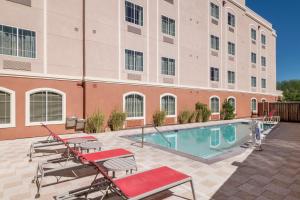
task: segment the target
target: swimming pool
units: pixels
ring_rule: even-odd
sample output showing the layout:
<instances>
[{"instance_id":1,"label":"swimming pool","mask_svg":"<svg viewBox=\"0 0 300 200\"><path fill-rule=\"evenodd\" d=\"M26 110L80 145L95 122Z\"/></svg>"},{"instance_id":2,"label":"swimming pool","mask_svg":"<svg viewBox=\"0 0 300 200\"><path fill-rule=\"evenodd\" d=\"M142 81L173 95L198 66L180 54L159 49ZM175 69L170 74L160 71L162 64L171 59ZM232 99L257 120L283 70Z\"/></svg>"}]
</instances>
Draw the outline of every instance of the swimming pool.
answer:
<instances>
[{"instance_id":1,"label":"swimming pool","mask_svg":"<svg viewBox=\"0 0 300 200\"><path fill-rule=\"evenodd\" d=\"M151 144L157 145L161 147L173 150L204 159L210 159L227 152L231 150L236 147L239 147L250 139L250 134L251 132L249 123L235 123L233 124L228 124L195 128L163 132L162 131L162 135L158 133L145 134L144 141ZM141 135L131 136L131 139L137 140L141 140Z\"/></svg>"}]
</instances>

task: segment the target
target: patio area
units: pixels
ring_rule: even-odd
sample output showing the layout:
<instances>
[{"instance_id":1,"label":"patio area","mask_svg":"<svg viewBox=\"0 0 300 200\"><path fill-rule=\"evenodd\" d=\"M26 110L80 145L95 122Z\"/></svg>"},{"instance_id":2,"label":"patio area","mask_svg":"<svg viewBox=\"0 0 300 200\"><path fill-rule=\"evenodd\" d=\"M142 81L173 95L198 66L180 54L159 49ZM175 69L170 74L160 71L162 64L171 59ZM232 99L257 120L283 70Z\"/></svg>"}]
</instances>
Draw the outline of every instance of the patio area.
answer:
<instances>
[{"instance_id":1,"label":"patio area","mask_svg":"<svg viewBox=\"0 0 300 200\"><path fill-rule=\"evenodd\" d=\"M110 133L94 134L104 145L103 150L117 148L124 148L134 153L138 167L138 171L141 171L165 165L192 176L194 183L197 199L203 200L214 199L279 199L300 199L300 134L298 134L300 128L300 124L281 123L268 137L264 146L264 151L258 152L248 149L244 152L236 156L209 165L170 153L162 150L147 146L140 148L138 144L133 145L131 141L118 136L125 135L125 131ZM42 138L33 138L31 139L25 139L0 142L0 199L7 200L29 199L33 200L36 192L36 186L30 182L34 175L38 161L45 160L46 157L33 158L33 162L28 162L27 152L31 143ZM42 188L40 200L51 199L55 196L76 188L89 185L95 176L90 176L83 178L51 185ZM191 199L192 195L189 185L188 184L173 188L170 192L165 192L151 198L154 199L175 199L182 200ZM55 179L46 177L44 184L48 184L55 183ZM141 131L139 130L133 130L132 133ZM117 174L117 176L121 176L125 174Z\"/></svg>"}]
</instances>

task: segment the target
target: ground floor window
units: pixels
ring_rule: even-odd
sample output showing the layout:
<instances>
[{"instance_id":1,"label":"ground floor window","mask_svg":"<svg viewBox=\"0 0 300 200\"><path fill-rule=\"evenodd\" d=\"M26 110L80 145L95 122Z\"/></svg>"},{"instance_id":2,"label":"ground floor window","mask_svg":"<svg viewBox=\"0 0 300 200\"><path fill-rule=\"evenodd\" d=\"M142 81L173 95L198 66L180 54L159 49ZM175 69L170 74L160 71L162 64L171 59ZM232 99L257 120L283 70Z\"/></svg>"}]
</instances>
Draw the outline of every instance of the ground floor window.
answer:
<instances>
[{"instance_id":1,"label":"ground floor window","mask_svg":"<svg viewBox=\"0 0 300 200\"><path fill-rule=\"evenodd\" d=\"M167 117L168 116L172 116L176 115L176 98L174 96L170 95L166 95L162 97L161 98L161 110L166 112Z\"/></svg>"},{"instance_id":2,"label":"ground floor window","mask_svg":"<svg viewBox=\"0 0 300 200\"><path fill-rule=\"evenodd\" d=\"M144 115L144 96L140 94L136 93L131 93L133 94L127 94L125 97L125 112L127 113L127 117L130 118L142 118Z\"/></svg>"},{"instance_id":3,"label":"ground floor window","mask_svg":"<svg viewBox=\"0 0 300 200\"><path fill-rule=\"evenodd\" d=\"M11 127L15 125L14 113L15 101L15 95L14 91L9 90L5 88L1 88L0 86L0 128L2 128Z\"/></svg>"},{"instance_id":4,"label":"ground floor window","mask_svg":"<svg viewBox=\"0 0 300 200\"><path fill-rule=\"evenodd\" d=\"M251 110L252 112L256 112L257 110L257 101L254 97L251 101Z\"/></svg>"},{"instance_id":5,"label":"ground floor window","mask_svg":"<svg viewBox=\"0 0 300 200\"><path fill-rule=\"evenodd\" d=\"M216 114L220 112L220 107L219 103L220 103L219 97L211 97L210 100L210 104L211 112L214 114Z\"/></svg>"},{"instance_id":6,"label":"ground floor window","mask_svg":"<svg viewBox=\"0 0 300 200\"><path fill-rule=\"evenodd\" d=\"M27 97L28 105L29 109L27 110L29 117L28 116L29 123L40 123L42 122L47 123L51 123L64 122L65 114L65 96L62 92L50 89L39 89L27 93Z\"/></svg>"},{"instance_id":7,"label":"ground floor window","mask_svg":"<svg viewBox=\"0 0 300 200\"><path fill-rule=\"evenodd\" d=\"M233 97L229 97L228 100L229 103L233 106L235 111L236 111L236 99Z\"/></svg>"}]
</instances>

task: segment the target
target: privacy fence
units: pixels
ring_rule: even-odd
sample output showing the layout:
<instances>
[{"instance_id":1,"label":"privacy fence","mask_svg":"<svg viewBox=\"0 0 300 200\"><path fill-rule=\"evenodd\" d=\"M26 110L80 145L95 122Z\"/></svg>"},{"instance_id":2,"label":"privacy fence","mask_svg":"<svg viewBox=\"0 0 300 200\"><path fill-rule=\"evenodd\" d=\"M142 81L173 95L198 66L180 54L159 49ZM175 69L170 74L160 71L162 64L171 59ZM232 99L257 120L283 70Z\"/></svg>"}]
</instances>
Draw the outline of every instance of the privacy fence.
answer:
<instances>
[{"instance_id":1,"label":"privacy fence","mask_svg":"<svg viewBox=\"0 0 300 200\"><path fill-rule=\"evenodd\" d=\"M272 113L275 113L272 115L280 116L281 121L292 122L300 122L300 102L286 102L282 103L278 102L279 103L273 103L265 102L263 103L259 103L258 106L258 115L261 116L267 116Z\"/></svg>"}]
</instances>

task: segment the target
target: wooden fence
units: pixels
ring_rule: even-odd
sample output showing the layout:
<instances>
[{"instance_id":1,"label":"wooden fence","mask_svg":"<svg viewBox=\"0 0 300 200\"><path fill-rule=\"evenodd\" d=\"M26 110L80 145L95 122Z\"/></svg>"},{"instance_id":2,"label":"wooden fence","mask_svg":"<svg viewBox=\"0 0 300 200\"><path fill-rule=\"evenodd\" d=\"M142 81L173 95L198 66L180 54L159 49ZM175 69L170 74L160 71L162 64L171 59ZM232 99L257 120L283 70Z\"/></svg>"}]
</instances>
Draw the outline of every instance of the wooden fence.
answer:
<instances>
[{"instance_id":1,"label":"wooden fence","mask_svg":"<svg viewBox=\"0 0 300 200\"><path fill-rule=\"evenodd\" d=\"M263 103L259 103L258 106L258 115L261 116L267 116L271 113L274 112L274 114L272 115L280 116L281 120L281 121L292 122L300 122L300 102L295 102L279 103L271 103L265 102Z\"/></svg>"}]
</instances>

